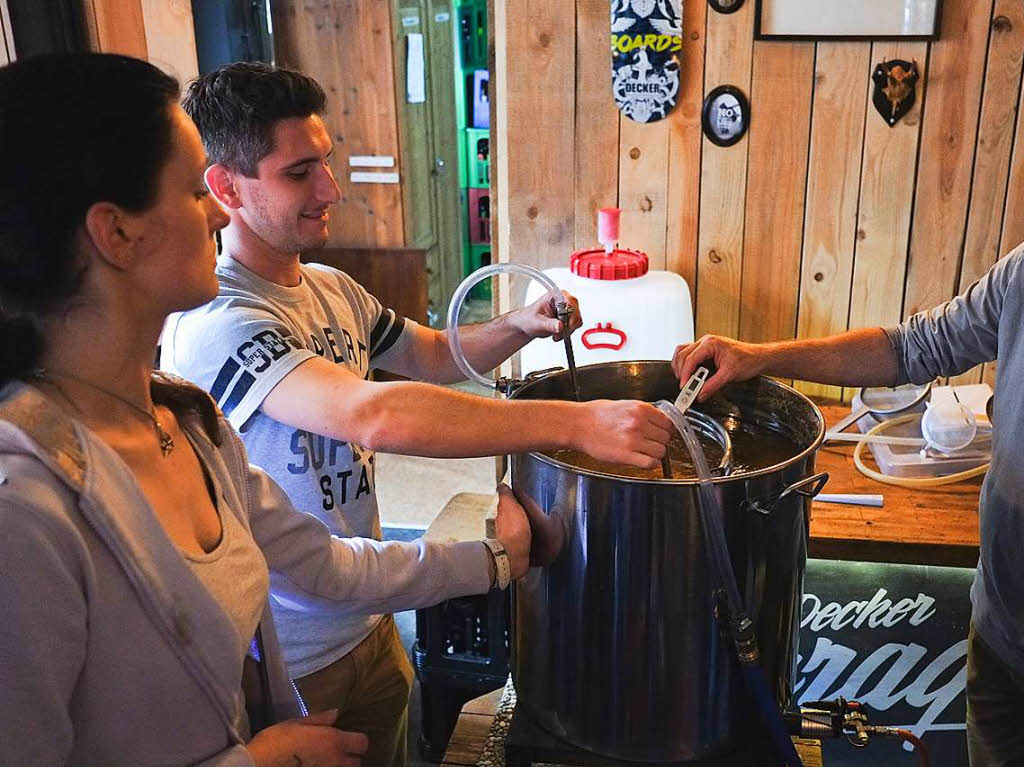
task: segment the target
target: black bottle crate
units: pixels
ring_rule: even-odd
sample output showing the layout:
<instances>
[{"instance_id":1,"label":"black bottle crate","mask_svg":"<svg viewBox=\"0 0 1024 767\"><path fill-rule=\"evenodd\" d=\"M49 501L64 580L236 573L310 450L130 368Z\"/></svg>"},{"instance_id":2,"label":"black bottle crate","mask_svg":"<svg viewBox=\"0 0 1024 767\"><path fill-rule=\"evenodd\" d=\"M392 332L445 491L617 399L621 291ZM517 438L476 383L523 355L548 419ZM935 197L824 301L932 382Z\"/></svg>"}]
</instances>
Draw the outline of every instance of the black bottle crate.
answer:
<instances>
[{"instance_id":1,"label":"black bottle crate","mask_svg":"<svg viewBox=\"0 0 1024 767\"><path fill-rule=\"evenodd\" d=\"M434 606L416 611L416 639L413 649L413 664L421 686L421 723L420 750L425 758L440 762L464 702L504 686L509 673L510 621L511 607L510 592L493 590L487 594L451 599Z\"/></svg>"}]
</instances>

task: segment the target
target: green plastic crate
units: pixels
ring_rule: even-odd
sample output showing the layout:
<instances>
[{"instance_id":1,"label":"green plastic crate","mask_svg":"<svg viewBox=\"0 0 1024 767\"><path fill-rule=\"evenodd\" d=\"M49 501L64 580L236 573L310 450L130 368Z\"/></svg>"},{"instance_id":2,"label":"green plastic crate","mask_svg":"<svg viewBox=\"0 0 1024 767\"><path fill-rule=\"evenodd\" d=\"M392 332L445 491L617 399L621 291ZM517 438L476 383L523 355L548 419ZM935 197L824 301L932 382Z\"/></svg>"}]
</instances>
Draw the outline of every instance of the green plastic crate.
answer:
<instances>
[{"instance_id":1,"label":"green plastic crate","mask_svg":"<svg viewBox=\"0 0 1024 767\"><path fill-rule=\"evenodd\" d=\"M466 171L466 186L472 188L490 188L490 163L489 130L483 129L466 128L464 132L464 148L463 155L465 159ZM485 159L481 161L480 154L485 145L486 146ZM481 144L486 141L486 145Z\"/></svg>"},{"instance_id":2,"label":"green plastic crate","mask_svg":"<svg viewBox=\"0 0 1024 767\"><path fill-rule=\"evenodd\" d=\"M456 38L458 42L459 61L464 70L483 69L487 68L487 7L486 0L460 0L457 12Z\"/></svg>"},{"instance_id":3,"label":"green plastic crate","mask_svg":"<svg viewBox=\"0 0 1024 767\"><path fill-rule=\"evenodd\" d=\"M491 264L492 244L471 244L467 242L464 245L464 260L465 274L468 275L479 268ZM477 284L470 292L469 297L479 299L490 299L492 294L491 287L491 280L487 279Z\"/></svg>"},{"instance_id":4,"label":"green plastic crate","mask_svg":"<svg viewBox=\"0 0 1024 767\"><path fill-rule=\"evenodd\" d=\"M456 66L453 86L455 93L456 121L455 125L457 133L458 149L458 161L459 187L465 189L468 185L468 176L464 130L467 124L466 109L466 98L467 92L465 75L461 68ZM455 43L457 49L457 39Z\"/></svg>"}]
</instances>

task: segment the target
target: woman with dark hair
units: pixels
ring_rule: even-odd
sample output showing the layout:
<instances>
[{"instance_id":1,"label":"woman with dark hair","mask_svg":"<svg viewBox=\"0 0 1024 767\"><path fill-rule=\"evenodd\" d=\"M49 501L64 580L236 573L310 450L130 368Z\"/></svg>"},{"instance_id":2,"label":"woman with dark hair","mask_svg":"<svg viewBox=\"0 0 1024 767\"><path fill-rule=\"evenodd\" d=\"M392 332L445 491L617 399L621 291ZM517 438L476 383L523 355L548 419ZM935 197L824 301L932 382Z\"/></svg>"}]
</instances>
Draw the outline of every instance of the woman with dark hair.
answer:
<instances>
[{"instance_id":1,"label":"woman with dark hair","mask_svg":"<svg viewBox=\"0 0 1024 767\"><path fill-rule=\"evenodd\" d=\"M487 591L495 562L480 543L416 544L422 567L409 571L407 544L333 538L319 520L294 510L278 487L248 463L240 441L205 393L185 382L152 374L156 342L167 314L201 305L216 295L214 233L228 221L204 186L205 157L196 128L177 104L178 84L146 62L113 55L83 54L33 58L0 69L0 398L0 678L0 765L357 765L366 748L365 736L334 729L335 711L306 717L283 668L268 608L268 585L273 579L276 598L315 604L354 601L345 572L379 572L379 594L360 593L358 602L379 612L428 604L440 598ZM503 490L497 525L515 577L526 573L530 527L520 506ZM388 571L396 558L404 564L401 584Z\"/></svg>"}]
</instances>

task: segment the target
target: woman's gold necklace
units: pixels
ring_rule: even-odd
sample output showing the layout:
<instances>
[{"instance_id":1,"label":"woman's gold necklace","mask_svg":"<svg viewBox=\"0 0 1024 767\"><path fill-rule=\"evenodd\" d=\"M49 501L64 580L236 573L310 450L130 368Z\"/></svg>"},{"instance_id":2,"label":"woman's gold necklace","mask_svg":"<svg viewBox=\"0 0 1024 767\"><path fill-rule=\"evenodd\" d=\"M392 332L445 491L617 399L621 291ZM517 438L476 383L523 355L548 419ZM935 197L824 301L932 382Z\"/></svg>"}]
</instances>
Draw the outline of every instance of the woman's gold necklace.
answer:
<instances>
[{"instance_id":1,"label":"woman's gold necklace","mask_svg":"<svg viewBox=\"0 0 1024 767\"><path fill-rule=\"evenodd\" d=\"M173 438L162 426L155 413L155 406L151 411L118 394L87 380L66 372L42 370L38 372L38 377L45 380L53 376L61 377L72 380L96 390L129 406L150 420L158 437L160 449L163 457L168 456L173 450L175 446ZM81 412L77 405L58 386L57 389L65 399Z\"/></svg>"}]
</instances>

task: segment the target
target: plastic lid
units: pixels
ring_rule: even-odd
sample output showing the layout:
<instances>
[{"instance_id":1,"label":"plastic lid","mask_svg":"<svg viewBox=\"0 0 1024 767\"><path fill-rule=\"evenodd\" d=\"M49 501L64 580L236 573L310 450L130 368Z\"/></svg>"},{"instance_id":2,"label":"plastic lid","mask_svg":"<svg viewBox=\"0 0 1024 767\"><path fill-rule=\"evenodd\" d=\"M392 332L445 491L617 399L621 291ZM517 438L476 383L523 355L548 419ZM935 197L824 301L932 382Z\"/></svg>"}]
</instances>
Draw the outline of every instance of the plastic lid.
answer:
<instances>
[{"instance_id":1,"label":"plastic lid","mask_svg":"<svg viewBox=\"0 0 1024 767\"><path fill-rule=\"evenodd\" d=\"M921 431L929 446L943 453L952 453L968 447L974 439L977 433L976 419L970 410L959 402L945 403L930 403L922 418Z\"/></svg>"},{"instance_id":2,"label":"plastic lid","mask_svg":"<svg viewBox=\"0 0 1024 767\"><path fill-rule=\"evenodd\" d=\"M648 256L641 252L617 249L608 254L601 248L574 252L570 261L570 269L576 275L587 278L601 280L619 280L636 278L645 275L649 269Z\"/></svg>"}]
</instances>

